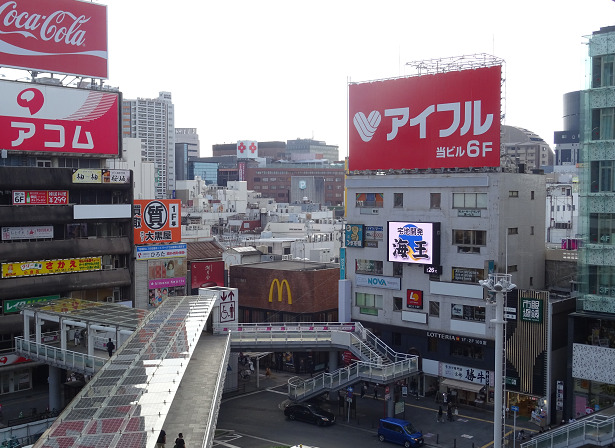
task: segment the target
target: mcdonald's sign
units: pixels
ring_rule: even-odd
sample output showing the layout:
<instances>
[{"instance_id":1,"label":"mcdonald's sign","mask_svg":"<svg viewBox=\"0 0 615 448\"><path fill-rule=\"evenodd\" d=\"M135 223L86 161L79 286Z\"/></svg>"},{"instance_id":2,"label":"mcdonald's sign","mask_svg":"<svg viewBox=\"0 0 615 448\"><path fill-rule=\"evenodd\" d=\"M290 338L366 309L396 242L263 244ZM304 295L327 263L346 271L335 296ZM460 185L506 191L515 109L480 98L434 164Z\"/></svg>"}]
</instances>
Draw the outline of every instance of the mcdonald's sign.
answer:
<instances>
[{"instance_id":1,"label":"mcdonald's sign","mask_svg":"<svg viewBox=\"0 0 615 448\"><path fill-rule=\"evenodd\" d=\"M277 294L278 302L282 302L283 298L283 291L285 285L288 298L288 304L292 304L292 297L290 287L288 282L285 278L281 283L276 277L272 282L270 286L269 297L269 302L273 302L273 295L274 287L277 286Z\"/></svg>"}]
</instances>

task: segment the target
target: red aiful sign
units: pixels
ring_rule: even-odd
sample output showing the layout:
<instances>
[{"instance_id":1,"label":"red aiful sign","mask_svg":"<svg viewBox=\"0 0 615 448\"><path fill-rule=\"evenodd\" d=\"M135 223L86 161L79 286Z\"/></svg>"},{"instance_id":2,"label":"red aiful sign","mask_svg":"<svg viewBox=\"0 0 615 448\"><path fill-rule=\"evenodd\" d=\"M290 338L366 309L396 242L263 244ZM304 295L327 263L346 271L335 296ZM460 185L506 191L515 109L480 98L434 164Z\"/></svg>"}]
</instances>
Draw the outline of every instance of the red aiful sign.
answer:
<instances>
[{"instance_id":1,"label":"red aiful sign","mask_svg":"<svg viewBox=\"0 0 615 448\"><path fill-rule=\"evenodd\" d=\"M495 66L468 70L355 84L349 85L349 170L358 170L493 167L500 165L500 118L501 66Z\"/></svg>"},{"instance_id":2,"label":"red aiful sign","mask_svg":"<svg viewBox=\"0 0 615 448\"><path fill-rule=\"evenodd\" d=\"M94 3L71 0L24 0L4 1L0 0L0 66L30 69L39 71L70 74L104 79L108 77L107 62L107 11L106 6Z\"/></svg>"}]
</instances>

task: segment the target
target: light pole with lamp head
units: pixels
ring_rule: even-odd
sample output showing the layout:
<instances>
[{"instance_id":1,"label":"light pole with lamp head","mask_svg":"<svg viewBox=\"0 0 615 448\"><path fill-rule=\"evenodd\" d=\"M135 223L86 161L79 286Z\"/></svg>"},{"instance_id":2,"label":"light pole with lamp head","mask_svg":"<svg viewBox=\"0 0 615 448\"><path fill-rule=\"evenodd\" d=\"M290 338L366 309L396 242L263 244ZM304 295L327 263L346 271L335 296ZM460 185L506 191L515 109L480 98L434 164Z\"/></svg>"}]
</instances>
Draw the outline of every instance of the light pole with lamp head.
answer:
<instances>
[{"instance_id":1,"label":"light pole with lamp head","mask_svg":"<svg viewBox=\"0 0 615 448\"><path fill-rule=\"evenodd\" d=\"M493 298L487 297L488 302L496 305L496 318L491 320L495 325L496 332L495 339L495 376L494 399L494 434L493 432L494 443L493 448L501 448L503 439L503 428L504 412L503 403L504 381L504 353L505 349L504 332L504 294L517 287L511 281L511 274L494 273L489 275L488 280L480 280L479 284L490 292L495 293Z\"/></svg>"}]
</instances>

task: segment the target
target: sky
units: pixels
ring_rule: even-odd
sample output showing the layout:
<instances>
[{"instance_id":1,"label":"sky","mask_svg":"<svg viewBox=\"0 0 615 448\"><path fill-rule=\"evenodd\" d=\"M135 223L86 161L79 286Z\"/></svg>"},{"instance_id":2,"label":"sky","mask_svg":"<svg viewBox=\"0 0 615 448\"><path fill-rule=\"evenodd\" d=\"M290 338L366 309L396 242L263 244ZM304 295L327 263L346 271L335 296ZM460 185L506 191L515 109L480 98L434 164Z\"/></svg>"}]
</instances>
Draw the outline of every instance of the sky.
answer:
<instances>
[{"instance_id":1,"label":"sky","mask_svg":"<svg viewBox=\"0 0 615 448\"><path fill-rule=\"evenodd\" d=\"M233 143L238 140L283 141L299 138L314 138L340 147L340 157L347 155L347 83L410 75L414 73L405 63L419 60L485 53L504 59L505 93L505 124L526 128L538 134L553 148L553 132L562 130L563 94L586 87L587 36L601 27L615 25L615 0L518 0L511 2L496 0L426 0L370 0L285 0L281 1L207 0L96 0L107 6L108 24L109 76L106 84L120 88L125 99L156 98L161 91L171 92L175 110L175 127L198 128L202 156L210 156L212 144Z\"/></svg>"}]
</instances>

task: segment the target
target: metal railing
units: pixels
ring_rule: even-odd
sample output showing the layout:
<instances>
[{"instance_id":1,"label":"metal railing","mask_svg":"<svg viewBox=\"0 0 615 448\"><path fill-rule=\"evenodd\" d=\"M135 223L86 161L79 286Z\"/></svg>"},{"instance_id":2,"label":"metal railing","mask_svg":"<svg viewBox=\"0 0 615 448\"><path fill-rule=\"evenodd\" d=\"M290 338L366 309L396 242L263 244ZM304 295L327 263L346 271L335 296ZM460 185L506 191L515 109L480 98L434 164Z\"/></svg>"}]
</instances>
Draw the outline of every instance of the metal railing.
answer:
<instances>
[{"instance_id":1,"label":"metal railing","mask_svg":"<svg viewBox=\"0 0 615 448\"><path fill-rule=\"evenodd\" d=\"M361 361L359 361L347 367L339 369L331 373L323 373L309 379L303 379L299 377L294 377L288 380L288 394L290 399L297 401L307 399L327 391L338 390L362 380L367 380L374 382L385 384L395 380L418 372L418 357L414 357L393 363L384 365Z\"/></svg>"},{"instance_id":2,"label":"metal railing","mask_svg":"<svg viewBox=\"0 0 615 448\"><path fill-rule=\"evenodd\" d=\"M211 448L213 444L215 433L217 419L223 391L223 386L225 381L228 363L230 356L230 348L231 346L230 341L231 335L229 334L218 373L212 400L211 408L206 422L205 435L202 446L204 448Z\"/></svg>"},{"instance_id":3,"label":"metal railing","mask_svg":"<svg viewBox=\"0 0 615 448\"><path fill-rule=\"evenodd\" d=\"M591 444L601 446L606 446L607 444L615 442L615 416L607 416L598 414L593 416L585 418L579 421L569 423L561 427L536 436L526 442L521 443L521 448L545 448L568 447L574 448Z\"/></svg>"},{"instance_id":4,"label":"metal railing","mask_svg":"<svg viewBox=\"0 0 615 448\"><path fill-rule=\"evenodd\" d=\"M17 352L31 359L45 362L49 364L72 370L78 372L88 374L92 374L96 372L107 362L108 358L102 358L68 350L62 350L61 348L33 341L26 340L22 337L15 337L15 347Z\"/></svg>"}]
</instances>

